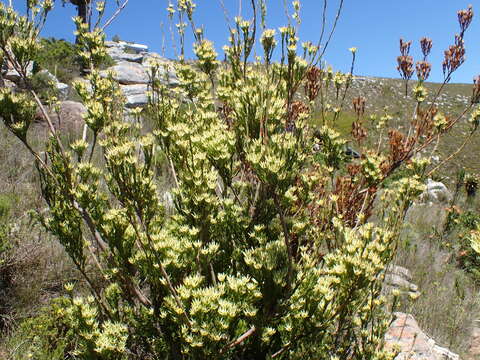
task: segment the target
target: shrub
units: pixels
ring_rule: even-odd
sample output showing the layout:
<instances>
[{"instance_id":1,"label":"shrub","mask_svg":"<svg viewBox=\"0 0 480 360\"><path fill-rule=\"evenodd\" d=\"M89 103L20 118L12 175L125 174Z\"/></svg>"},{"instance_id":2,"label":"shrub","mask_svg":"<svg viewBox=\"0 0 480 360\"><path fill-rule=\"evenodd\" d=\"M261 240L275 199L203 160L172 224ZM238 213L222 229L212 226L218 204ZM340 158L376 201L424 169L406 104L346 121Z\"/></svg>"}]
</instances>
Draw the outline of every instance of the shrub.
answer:
<instances>
[{"instance_id":1,"label":"shrub","mask_svg":"<svg viewBox=\"0 0 480 360\"><path fill-rule=\"evenodd\" d=\"M77 19L79 54L93 69L88 78L92 91L82 81L74 85L88 110L84 119L92 136L90 143L82 138L67 146L52 125L46 152L41 156L28 144L27 133L35 104L29 95L0 91L0 115L8 129L22 141L36 159L42 194L49 211L37 215L44 227L58 239L90 288L90 296L79 295L72 284L65 286L70 295L59 299L37 317L24 325L26 353L38 358L169 358L218 359L277 358L388 359L390 355L381 350L389 320L381 290L384 270L393 257L403 217L412 200L424 189L420 182L427 163L413 157L460 119L435 127L434 114L419 96L418 101L419 115L406 134L391 129L387 147L366 147L362 100L357 98L352 134L363 155L355 163L345 156L345 139L329 126L339 119L341 109L320 103L323 125L316 131L308 126L320 91L334 90L340 102L354 75L337 73L333 78L312 64L321 63L323 53L310 42L303 43L303 56L297 56L298 38L294 23L280 29L280 36L265 28L259 40L264 52L262 61L249 62L258 37L256 33L260 22L237 18L226 52L227 66L220 66L213 45L193 23L194 4L190 1L178 1L181 45L185 43L183 19L189 19L194 29L196 64L192 66L180 61L175 67L180 85L171 91L161 79L160 64L152 64L148 112L155 128L146 132L136 110L136 121L126 123L121 93L113 78L102 78L97 69L105 58L104 35L98 27L91 32ZM12 45L32 42L31 24L0 4L0 49L12 49L16 65L20 67L34 55L31 48ZM172 179L173 213L168 213L160 196L154 166L159 152L166 159ZM412 174L391 183L374 204L379 187L401 166L408 166ZM103 279L99 285L85 269L93 264ZM281 63L273 63L272 57L280 40ZM104 162L91 161L98 146ZM299 20L299 2L295 1L293 19ZM368 222L374 206L379 220ZM300 87L304 86L306 98L296 98ZM320 149L316 154L312 150L314 144ZM1 20L14 17L15 23ZM13 35L2 39L9 30Z\"/></svg>"},{"instance_id":2,"label":"shrub","mask_svg":"<svg viewBox=\"0 0 480 360\"><path fill-rule=\"evenodd\" d=\"M42 101L46 101L51 98L58 96L58 91L49 74L43 72L39 72L32 75L31 80L31 84L33 89L38 95Z\"/></svg>"},{"instance_id":3,"label":"shrub","mask_svg":"<svg viewBox=\"0 0 480 360\"><path fill-rule=\"evenodd\" d=\"M14 201L11 196L10 196L6 194L0 194L0 219L3 220L9 215L11 208L14 202Z\"/></svg>"},{"instance_id":4,"label":"shrub","mask_svg":"<svg viewBox=\"0 0 480 360\"><path fill-rule=\"evenodd\" d=\"M66 41L53 38L42 38L40 41L40 48L34 58L36 66L34 68L34 73L35 73L42 69L48 70L51 74L55 75L60 82L67 83L71 83L74 78L79 76L81 71L81 64L77 55L77 50L74 44L72 44Z\"/></svg>"},{"instance_id":5,"label":"shrub","mask_svg":"<svg viewBox=\"0 0 480 360\"><path fill-rule=\"evenodd\" d=\"M47 70L57 78L61 82L69 84L76 78L81 75L85 63L81 59L78 55L79 50L76 45L61 39L50 38L41 38L39 44L40 46L33 59L34 61L34 68L33 72L36 73L43 69ZM113 65L114 63L113 59L108 54L98 66L102 68L106 68ZM41 79L37 79L39 82Z\"/></svg>"},{"instance_id":6,"label":"shrub","mask_svg":"<svg viewBox=\"0 0 480 360\"><path fill-rule=\"evenodd\" d=\"M9 249L10 249L11 245L8 237L9 233L8 218L13 202L12 197L7 195L0 194L0 283L1 279L2 266L5 260L6 254ZM0 286L1 289L1 283Z\"/></svg>"},{"instance_id":7,"label":"shrub","mask_svg":"<svg viewBox=\"0 0 480 360\"><path fill-rule=\"evenodd\" d=\"M453 219L455 226L452 232L457 240L457 242L453 245L456 251L456 259L459 267L472 274L477 281L480 280L480 255L473 249L471 245L475 231L480 227L480 215L476 212L472 211L458 212L458 208L448 209L455 214Z\"/></svg>"}]
</instances>

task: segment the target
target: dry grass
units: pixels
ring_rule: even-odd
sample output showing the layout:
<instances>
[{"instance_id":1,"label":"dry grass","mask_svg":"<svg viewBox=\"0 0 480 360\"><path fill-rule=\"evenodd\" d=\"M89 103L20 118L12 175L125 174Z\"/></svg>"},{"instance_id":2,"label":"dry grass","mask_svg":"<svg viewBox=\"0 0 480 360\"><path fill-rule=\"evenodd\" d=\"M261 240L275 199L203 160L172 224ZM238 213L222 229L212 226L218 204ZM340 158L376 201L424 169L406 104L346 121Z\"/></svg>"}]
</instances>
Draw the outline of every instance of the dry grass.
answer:
<instances>
[{"instance_id":1,"label":"dry grass","mask_svg":"<svg viewBox=\"0 0 480 360\"><path fill-rule=\"evenodd\" d=\"M0 218L0 223L6 225L9 230L7 240L11 248L1 255L2 261L0 265L0 332L5 335L14 330L19 321L34 314L39 307L47 303L52 298L61 293L65 282L78 278L77 274L61 246L38 225L31 218L29 211L34 210L40 211L45 206L39 194L34 165L31 157L17 139L7 132L5 128L0 127L0 145L3 149L0 153L0 195L8 208L7 214ZM43 131L35 127L31 132L32 142L38 147L43 137Z\"/></svg>"},{"instance_id":2,"label":"dry grass","mask_svg":"<svg viewBox=\"0 0 480 360\"><path fill-rule=\"evenodd\" d=\"M421 295L417 300L403 305L403 310L414 315L421 328L438 343L463 356L466 354L471 338L472 328L480 310L480 298L478 298L478 287L470 276L456 267L452 253L444 248L439 242L438 236L432 236L436 230L440 230L444 220L444 206L438 204L414 206L408 215L402 243L397 256L397 264L405 267L411 270L413 280L419 287Z\"/></svg>"}]
</instances>

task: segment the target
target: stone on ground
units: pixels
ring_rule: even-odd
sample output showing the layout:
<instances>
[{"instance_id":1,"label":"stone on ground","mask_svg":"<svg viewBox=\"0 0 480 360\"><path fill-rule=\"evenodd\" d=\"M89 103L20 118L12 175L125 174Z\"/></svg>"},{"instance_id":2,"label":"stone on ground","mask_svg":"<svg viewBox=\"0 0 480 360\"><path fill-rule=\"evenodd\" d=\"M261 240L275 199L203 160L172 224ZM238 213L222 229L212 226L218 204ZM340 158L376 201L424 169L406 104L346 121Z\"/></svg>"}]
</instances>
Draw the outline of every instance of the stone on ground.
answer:
<instances>
[{"instance_id":1,"label":"stone on ground","mask_svg":"<svg viewBox=\"0 0 480 360\"><path fill-rule=\"evenodd\" d=\"M400 351L394 360L460 360L459 356L445 348L440 346L431 338L426 335L420 328L412 315L398 312L394 314L395 318L388 331L385 337L387 350L395 350L396 348Z\"/></svg>"}]
</instances>

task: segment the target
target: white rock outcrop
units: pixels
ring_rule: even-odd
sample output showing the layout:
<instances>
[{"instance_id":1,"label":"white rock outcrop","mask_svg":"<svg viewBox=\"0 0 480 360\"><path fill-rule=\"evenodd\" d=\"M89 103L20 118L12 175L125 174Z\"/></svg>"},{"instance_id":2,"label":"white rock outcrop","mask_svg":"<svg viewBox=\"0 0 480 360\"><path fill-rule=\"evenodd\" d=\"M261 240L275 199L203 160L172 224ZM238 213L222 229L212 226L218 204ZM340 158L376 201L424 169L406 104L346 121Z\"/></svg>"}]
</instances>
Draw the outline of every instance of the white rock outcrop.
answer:
<instances>
[{"instance_id":1,"label":"white rock outcrop","mask_svg":"<svg viewBox=\"0 0 480 360\"><path fill-rule=\"evenodd\" d=\"M123 93L126 98L126 107L132 108L137 107L145 106L147 104L148 100L146 93L148 90L148 84L134 84L132 85L122 85L120 86Z\"/></svg>"},{"instance_id":2,"label":"white rock outcrop","mask_svg":"<svg viewBox=\"0 0 480 360\"><path fill-rule=\"evenodd\" d=\"M144 67L140 64L133 62L122 61L111 67L106 71L101 72L102 76L106 76L108 71L112 71L114 74L113 78L121 84L123 85L144 84L148 84L149 78L147 73Z\"/></svg>"},{"instance_id":3,"label":"white rock outcrop","mask_svg":"<svg viewBox=\"0 0 480 360\"><path fill-rule=\"evenodd\" d=\"M108 53L117 64L100 73L103 76L107 76L107 72L110 71L114 73L114 79L117 80L126 99L125 107L129 108L142 107L147 105L148 99L147 95L148 85L151 81L150 76L150 68L153 62L160 64L158 72L158 79L163 83L169 86L178 86L179 82L175 72L171 61L154 52L148 52L148 48L146 45L129 43L122 41L118 42L108 41L106 43Z\"/></svg>"}]
</instances>

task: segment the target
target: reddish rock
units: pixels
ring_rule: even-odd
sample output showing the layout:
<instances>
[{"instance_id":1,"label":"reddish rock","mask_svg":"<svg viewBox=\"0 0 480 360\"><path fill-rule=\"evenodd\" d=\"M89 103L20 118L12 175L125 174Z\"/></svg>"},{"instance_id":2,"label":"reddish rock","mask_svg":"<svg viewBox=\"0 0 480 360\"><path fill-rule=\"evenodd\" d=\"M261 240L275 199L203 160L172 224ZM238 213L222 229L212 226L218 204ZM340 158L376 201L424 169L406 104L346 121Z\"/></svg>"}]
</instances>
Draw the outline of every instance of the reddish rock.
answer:
<instances>
[{"instance_id":1,"label":"reddish rock","mask_svg":"<svg viewBox=\"0 0 480 360\"><path fill-rule=\"evenodd\" d=\"M480 359L480 328L476 327L472 330L472 334L468 351L468 359L472 359L472 360L476 359Z\"/></svg>"},{"instance_id":2,"label":"reddish rock","mask_svg":"<svg viewBox=\"0 0 480 360\"><path fill-rule=\"evenodd\" d=\"M395 359L398 360L460 360L458 355L453 353L447 349L439 346L419 328L418 324L412 315L403 313L394 313L395 319L391 325L385 337L387 350L395 350L397 347L400 351Z\"/></svg>"}]
</instances>

